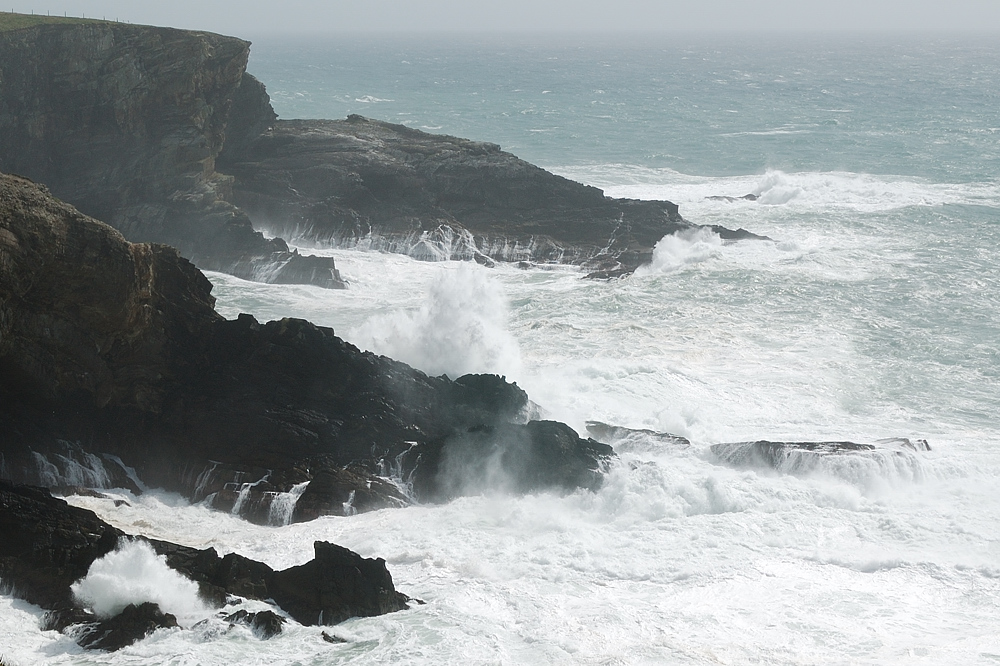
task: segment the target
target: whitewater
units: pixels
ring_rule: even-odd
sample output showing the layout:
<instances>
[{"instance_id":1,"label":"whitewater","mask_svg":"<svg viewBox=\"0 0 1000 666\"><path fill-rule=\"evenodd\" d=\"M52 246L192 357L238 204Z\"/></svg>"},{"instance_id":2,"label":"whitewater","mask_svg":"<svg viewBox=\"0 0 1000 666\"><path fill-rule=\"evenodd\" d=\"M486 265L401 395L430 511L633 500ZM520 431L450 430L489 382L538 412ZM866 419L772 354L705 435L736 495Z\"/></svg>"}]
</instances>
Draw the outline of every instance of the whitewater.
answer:
<instances>
[{"instance_id":1,"label":"whitewater","mask_svg":"<svg viewBox=\"0 0 1000 666\"><path fill-rule=\"evenodd\" d=\"M252 313L261 321L292 315L328 326L358 346L405 361L430 374L498 373L526 389L542 416L567 422L584 436L589 420L687 437L687 449L641 433L612 442L619 456L600 491L513 497L494 487L443 505L414 506L276 527L258 526L159 491L70 498L126 532L245 555L279 568L305 563L315 540L333 541L368 557L385 557L397 589L427 603L387 616L351 620L326 630L348 642L327 644L317 628L288 623L282 635L264 642L201 607L149 552L125 547L80 585L103 608L116 608L142 592L141 581L160 581L186 630L165 630L113 655L86 653L69 636L38 630L41 611L8 595L0 596L0 655L11 664L985 664L1000 661L1000 263L1000 49L984 41L945 38L763 39L680 38L621 41L500 37L482 42L372 37L306 41L256 39L250 70L266 83L281 117L338 117L356 113L500 144L515 154L617 197L670 199L691 223L749 229L773 241L726 243L708 231L661 239L651 264L625 280L591 281L573 267L483 266L336 248L309 251L334 256L349 290L255 283L209 272L221 314ZM868 444L894 437L929 440L931 451L889 450L812 460L806 465L734 467L713 453L712 445L731 442L848 440Z\"/></svg>"}]
</instances>

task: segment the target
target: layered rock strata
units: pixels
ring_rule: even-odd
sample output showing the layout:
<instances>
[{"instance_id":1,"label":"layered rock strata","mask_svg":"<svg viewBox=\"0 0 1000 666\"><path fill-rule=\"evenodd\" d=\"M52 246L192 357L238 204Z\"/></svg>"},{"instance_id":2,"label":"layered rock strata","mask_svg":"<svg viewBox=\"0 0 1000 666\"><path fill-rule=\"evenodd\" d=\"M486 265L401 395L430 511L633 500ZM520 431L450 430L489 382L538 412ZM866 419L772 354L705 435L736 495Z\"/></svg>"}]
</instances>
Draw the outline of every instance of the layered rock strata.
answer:
<instances>
[{"instance_id":1,"label":"layered rock strata","mask_svg":"<svg viewBox=\"0 0 1000 666\"><path fill-rule=\"evenodd\" d=\"M267 129L267 116L254 112L253 101L260 84L245 72L250 43L239 39L207 33L105 22L53 20L17 29L0 30L0 171L19 173L49 186L56 195L120 230L129 240L167 243L204 269L230 272L245 278L270 282L306 282L327 287L344 287L331 259L301 257L281 239L266 239L253 228L249 216L231 203L233 179L216 171L215 161L227 141L236 146Z\"/></svg>"},{"instance_id":2,"label":"layered rock strata","mask_svg":"<svg viewBox=\"0 0 1000 666\"><path fill-rule=\"evenodd\" d=\"M545 422L524 423L528 397L517 387L496 376L430 377L404 364L357 349L326 328L293 318L261 324L247 314L229 322L215 312L210 283L191 263L164 245L128 243L117 231L50 197L44 188L21 178L0 175L0 421L5 425L0 446L0 476L46 486L125 486L137 492L146 484L167 488L266 524L405 504L415 498L434 502L499 483L517 491L598 487L612 448L580 437L564 425ZM501 478L478 473L488 459Z\"/></svg>"}]
</instances>

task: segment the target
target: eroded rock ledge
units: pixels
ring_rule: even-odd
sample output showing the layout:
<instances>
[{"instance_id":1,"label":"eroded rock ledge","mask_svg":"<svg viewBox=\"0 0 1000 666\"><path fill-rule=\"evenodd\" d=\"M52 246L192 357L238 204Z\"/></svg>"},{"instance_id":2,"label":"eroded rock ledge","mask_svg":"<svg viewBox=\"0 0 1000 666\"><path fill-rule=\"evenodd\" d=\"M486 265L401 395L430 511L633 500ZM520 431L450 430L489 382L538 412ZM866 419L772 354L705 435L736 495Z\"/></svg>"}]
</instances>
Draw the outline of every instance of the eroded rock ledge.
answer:
<instances>
[{"instance_id":1,"label":"eroded rock ledge","mask_svg":"<svg viewBox=\"0 0 1000 666\"><path fill-rule=\"evenodd\" d=\"M169 246L129 243L117 231L50 197L44 188L22 178L0 175L0 422L5 425L0 447L0 477L43 486L124 486L138 493L144 484L170 489L262 523L279 523L422 501L439 501L500 486L516 492L599 487L604 463L613 455L611 447L578 437L570 427L546 420L527 423L528 399L521 389L498 376L430 377L404 364L360 350L335 335L334 331L295 318L261 324L248 314L228 321L215 312L210 282Z\"/></svg>"}]
</instances>

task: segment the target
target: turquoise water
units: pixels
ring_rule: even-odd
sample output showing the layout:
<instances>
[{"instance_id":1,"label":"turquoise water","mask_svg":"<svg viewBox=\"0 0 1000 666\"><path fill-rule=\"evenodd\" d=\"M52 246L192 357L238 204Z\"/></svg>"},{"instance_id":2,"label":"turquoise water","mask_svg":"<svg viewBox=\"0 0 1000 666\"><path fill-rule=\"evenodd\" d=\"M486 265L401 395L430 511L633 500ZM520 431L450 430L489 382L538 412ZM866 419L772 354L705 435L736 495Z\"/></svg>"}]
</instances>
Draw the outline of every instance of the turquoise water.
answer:
<instances>
[{"instance_id":1,"label":"turquoise water","mask_svg":"<svg viewBox=\"0 0 1000 666\"><path fill-rule=\"evenodd\" d=\"M995 181L1000 170L1000 46L989 37L732 37L648 36L442 38L342 37L288 41L258 38L252 48L250 71L267 83L276 111L284 118L344 117L353 112L432 131L495 142L522 158L547 167L607 163L669 168L691 175L740 175L772 169L787 171L835 171L907 175L951 182Z\"/></svg>"}]
</instances>

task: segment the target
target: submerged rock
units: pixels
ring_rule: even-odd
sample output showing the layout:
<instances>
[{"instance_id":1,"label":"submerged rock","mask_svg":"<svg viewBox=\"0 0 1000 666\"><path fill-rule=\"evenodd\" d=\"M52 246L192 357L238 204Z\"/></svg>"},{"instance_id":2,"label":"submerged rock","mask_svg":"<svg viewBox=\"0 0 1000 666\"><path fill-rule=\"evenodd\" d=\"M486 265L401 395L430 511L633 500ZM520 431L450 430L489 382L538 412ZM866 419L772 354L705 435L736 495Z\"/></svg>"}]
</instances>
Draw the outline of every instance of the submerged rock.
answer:
<instances>
[{"instance_id":1,"label":"submerged rock","mask_svg":"<svg viewBox=\"0 0 1000 666\"><path fill-rule=\"evenodd\" d=\"M926 440L917 440L917 445L906 438L891 438L877 441L881 446L843 441L819 442L779 442L763 440L747 442L716 444L710 447L713 454L723 463L742 468L769 468L788 473L801 473L815 471L819 462L826 458L841 458L851 456L877 456L888 457L910 456L910 451L930 450Z\"/></svg>"},{"instance_id":2,"label":"submerged rock","mask_svg":"<svg viewBox=\"0 0 1000 666\"><path fill-rule=\"evenodd\" d=\"M224 620L232 625L239 624L249 627L257 637L263 640L267 640L281 633L286 619L269 610L257 612L249 612L244 609L240 609L236 612L225 617Z\"/></svg>"},{"instance_id":3,"label":"submerged rock","mask_svg":"<svg viewBox=\"0 0 1000 666\"><path fill-rule=\"evenodd\" d=\"M174 615L162 612L157 604L149 602L138 604L130 604L119 614L111 618L89 625L84 625L78 632L77 642L84 648L96 650L115 651L128 646L146 637L158 628L178 628L177 620Z\"/></svg>"},{"instance_id":4,"label":"submerged rock","mask_svg":"<svg viewBox=\"0 0 1000 666\"><path fill-rule=\"evenodd\" d=\"M674 447L686 448L690 446L690 441L686 438L672 434L645 429L635 429L612 425L597 421L587 421L585 425L589 434L598 441L609 445L632 444L644 441L651 441Z\"/></svg>"}]
</instances>

